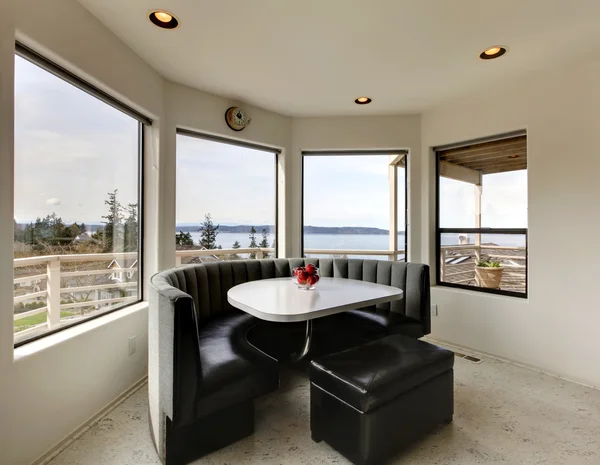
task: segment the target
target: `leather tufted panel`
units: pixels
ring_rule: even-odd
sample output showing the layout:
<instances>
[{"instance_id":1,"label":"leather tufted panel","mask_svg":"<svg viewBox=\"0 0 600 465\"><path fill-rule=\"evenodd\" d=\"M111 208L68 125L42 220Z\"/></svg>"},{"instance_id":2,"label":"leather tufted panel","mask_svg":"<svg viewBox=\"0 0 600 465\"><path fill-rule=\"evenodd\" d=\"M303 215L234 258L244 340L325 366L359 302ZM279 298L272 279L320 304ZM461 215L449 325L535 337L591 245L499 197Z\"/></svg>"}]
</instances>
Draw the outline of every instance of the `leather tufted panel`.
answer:
<instances>
[{"instance_id":1,"label":"leather tufted panel","mask_svg":"<svg viewBox=\"0 0 600 465\"><path fill-rule=\"evenodd\" d=\"M353 279L393 286L404 290L405 294L403 299L389 303L385 303L364 309L389 318L393 322L398 315L407 316L419 322L423 327L423 334L430 333L430 320L429 273L427 265L412 263L354 259L267 259L265 260L246 260L208 263L197 265L188 265L161 273L169 283L192 297L199 323L214 316L229 313L235 309L227 302L227 292L231 287L244 282L270 278L289 277L295 267L311 263L318 266L323 277L335 277Z\"/></svg>"}]
</instances>

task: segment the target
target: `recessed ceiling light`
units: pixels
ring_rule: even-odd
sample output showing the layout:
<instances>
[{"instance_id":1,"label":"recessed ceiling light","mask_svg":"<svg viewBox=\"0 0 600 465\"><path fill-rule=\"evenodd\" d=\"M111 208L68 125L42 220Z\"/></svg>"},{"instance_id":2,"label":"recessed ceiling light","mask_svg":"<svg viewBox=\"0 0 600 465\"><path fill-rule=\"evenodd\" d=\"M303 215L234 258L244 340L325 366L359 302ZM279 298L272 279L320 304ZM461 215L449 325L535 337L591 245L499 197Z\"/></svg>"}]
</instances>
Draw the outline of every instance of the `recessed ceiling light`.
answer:
<instances>
[{"instance_id":1,"label":"recessed ceiling light","mask_svg":"<svg viewBox=\"0 0 600 465\"><path fill-rule=\"evenodd\" d=\"M167 23L171 21L173 16L168 13L159 11L154 13L156 18L161 22L163 23Z\"/></svg>"},{"instance_id":2,"label":"recessed ceiling light","mask_svg":"<svg viewBox=\"0 0 600 465\"><path fill-rule=\"evenodd\" d=\"M492 46L494 47L490 47L485 50L480 54L480 58L486 60L497 58L503 55L507 52L507 48L502 46Z\"/></svg>"},{"instance_id":3,"label":"recessed ceiling light","mask_svg":"<svg viewBox=\"0 0 600 465\"><path fill-rule=\"evenodd\" d=\"M363 97L365 96L355 99L355 103L361 105L363 105L368 104L372 102L372 99L368 97Z\"/></svg>"},{"instance_id":4,"label":"recessed ceiling light","mask_svg":"<svg viewBox=\"0 0 600 465\"><path fill-rule=\"evenodd\" d=\"M155 10L149 13L149 18L152 23L157 26L161 28L168 29L174 29L179 26L179 22L176 17L172 14L166 11L162 10Z\"/></svg>"}]
</instances>

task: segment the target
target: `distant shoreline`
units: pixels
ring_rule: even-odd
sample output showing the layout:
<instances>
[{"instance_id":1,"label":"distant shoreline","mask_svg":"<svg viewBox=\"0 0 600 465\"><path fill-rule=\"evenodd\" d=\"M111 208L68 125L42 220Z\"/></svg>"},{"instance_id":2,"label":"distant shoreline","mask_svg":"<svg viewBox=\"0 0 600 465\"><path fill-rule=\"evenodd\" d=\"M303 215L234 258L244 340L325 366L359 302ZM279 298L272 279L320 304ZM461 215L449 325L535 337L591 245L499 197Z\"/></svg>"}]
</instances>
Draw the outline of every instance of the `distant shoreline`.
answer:
<instances>
[{"instance_id":1,"label":"distant shoreline","mask_svg":"<svg viewBox=\"0 0 600 465\"><path fill-rule=\"evenodd\" d=\"M332 227L310 226L304 226L304 234L357 235L388 235L389 231L386 229L371 227L347 226L341 227ZM258 236L265 228L268 234L275 234L275 229L274 225L225 225L221 224L218 230L219 233L242 233L249 234L252 227L254 227ZM201 224L195 225L185 224L187 225L176 225L176 232L198 232ZM86 224L88 232L95 232L105 226L101 223L91 222ZM17 225L21 227L27 226L30 223L18 222ZM399 231L402 235L405 231Z\"/></svg>"},{"instance_id":2,"label":"distant shoreline","mask_svg":"<svg viewBox=\"0 0 600 465\"><path fill-rule=\"evenodd\" d=\"M332 227L304 226L304 234L331 234L366 235L388 235L389 231L384 229L369 227L356 227L352 226L342 227ZM225 225L219 225L218 233L249 233L253 226L259 235L263 229L267 229L267 233L273 234L276 228L272 225L237 225L233 226ZM176 227L177 232L197 232L201 225L191 225L179 226Z\"/></svg>"}]
</instances>

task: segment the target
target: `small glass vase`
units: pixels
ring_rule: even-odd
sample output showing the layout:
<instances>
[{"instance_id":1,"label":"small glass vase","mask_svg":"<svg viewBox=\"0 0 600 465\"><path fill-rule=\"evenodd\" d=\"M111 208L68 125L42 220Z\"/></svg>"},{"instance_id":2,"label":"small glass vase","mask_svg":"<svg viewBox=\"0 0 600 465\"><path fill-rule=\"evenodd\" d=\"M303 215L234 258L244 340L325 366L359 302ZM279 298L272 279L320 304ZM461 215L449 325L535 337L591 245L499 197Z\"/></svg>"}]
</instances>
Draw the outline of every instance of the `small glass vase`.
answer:
<instances>
[{"instance_id":1,"label":"small glass vase","mask_svg":"<svg viewBox=\"0 0 600 465\"><path fill-rule=\"evenodd\" d=\"M316 286L320 279L319 269L315 267L313 272L311 273L304 271L304 267L298 267L293 270L293 282L297 285L298 289L305 290L314 290ZM299 276L300 273L306 273L308 276Z\"/></svg>"}]
</instances>

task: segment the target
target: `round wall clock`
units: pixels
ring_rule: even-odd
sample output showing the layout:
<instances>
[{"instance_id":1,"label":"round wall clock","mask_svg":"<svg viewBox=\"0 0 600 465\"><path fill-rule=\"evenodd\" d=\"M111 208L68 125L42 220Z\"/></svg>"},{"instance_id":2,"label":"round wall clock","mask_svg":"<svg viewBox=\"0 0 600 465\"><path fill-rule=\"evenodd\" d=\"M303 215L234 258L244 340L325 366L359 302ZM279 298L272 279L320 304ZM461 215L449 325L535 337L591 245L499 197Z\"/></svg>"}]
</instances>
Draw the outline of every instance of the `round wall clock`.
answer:
<instances>
[{"instance_id":1,"label":"round wall clock","mask_svg":"<svg viewBox=\"0 0 600 465\"><path fill-rule=\"evenodd\" d=\"M244 110L238 107L231 107L227 109L225 115L225 119L227 124L232 130L237 131L241 131L247 126L251 119Z\"/></svg>"}]
</instances>

